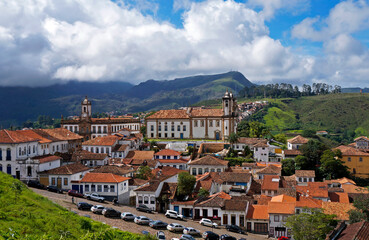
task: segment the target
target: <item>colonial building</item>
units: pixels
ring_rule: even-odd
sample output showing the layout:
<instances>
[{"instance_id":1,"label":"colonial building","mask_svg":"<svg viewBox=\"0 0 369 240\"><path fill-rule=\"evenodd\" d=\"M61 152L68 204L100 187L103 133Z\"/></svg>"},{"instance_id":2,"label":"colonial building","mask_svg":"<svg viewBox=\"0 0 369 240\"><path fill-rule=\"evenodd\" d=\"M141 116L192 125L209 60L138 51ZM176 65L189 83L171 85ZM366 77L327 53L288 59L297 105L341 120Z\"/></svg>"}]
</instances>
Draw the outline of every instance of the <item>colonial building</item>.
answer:
<instances>
[{"instance_id":1,"label":"colonial building","mask_svg":"<svg viewBox=\"0 0 369 240\"><path fill-rule=\"evenodd\" d=\"M91 104L87 97L82 101L81 106L81 114L79 118L75 119L65 119L61 118L61 126L67 129L84 137L84 140L88 140L92 138L110 135L118 132L123 129L128 129L132 131L132 133L139 133L140 129L140 120L132 118L111 118L110 116L107 118L91 118L92 111Z\"/></svg>"},{"instance_id":2,"label":"colonial building","mask_svg":"<svg viewBox=\"0 0 369 240\"><path fill-rule=\"evenodd\" d=\"M182 139L194 138L197 139L211 139L224 140L228 138L230 134L236 132L238 114L236 98L232 94L227 91L224 96L222 102L222 109L214 109L192 108L190 107L186 109L174 110L161 110L146 118L147 134L148 138L159 138Z\"/></svg>"}]
</instances>

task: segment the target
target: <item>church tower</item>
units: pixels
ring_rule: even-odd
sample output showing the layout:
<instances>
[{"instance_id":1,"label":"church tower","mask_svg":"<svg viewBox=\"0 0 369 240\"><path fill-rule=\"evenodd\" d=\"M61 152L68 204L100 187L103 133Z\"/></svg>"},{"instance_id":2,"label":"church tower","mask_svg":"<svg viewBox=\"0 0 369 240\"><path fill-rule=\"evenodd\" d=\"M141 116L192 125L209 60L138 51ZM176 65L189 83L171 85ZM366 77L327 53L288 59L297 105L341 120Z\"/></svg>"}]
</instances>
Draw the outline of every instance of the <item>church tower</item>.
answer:
<instances>
[{"instance_id":1,"label":"church tower","mask_svg":"<svg viewBox=\"0 0 369 240\"><path fill-rule=\"evenodd\" d=\"M232 113L234 109L234 103L233 94L228 92L228 89L222 99L223 115L224 116L232 116Z\"/></svg>"},{"instance_id":2,"label":"church tower","mask_svg":"<svg viewBox=\"0 0 369 240\"><path fill-rule=\"evenodd\" d=\"M91 102L88 100L87 95L83 101L82 100L81 107L81 120L90 120L91 116Z\"/></svg>"}]
</instances>

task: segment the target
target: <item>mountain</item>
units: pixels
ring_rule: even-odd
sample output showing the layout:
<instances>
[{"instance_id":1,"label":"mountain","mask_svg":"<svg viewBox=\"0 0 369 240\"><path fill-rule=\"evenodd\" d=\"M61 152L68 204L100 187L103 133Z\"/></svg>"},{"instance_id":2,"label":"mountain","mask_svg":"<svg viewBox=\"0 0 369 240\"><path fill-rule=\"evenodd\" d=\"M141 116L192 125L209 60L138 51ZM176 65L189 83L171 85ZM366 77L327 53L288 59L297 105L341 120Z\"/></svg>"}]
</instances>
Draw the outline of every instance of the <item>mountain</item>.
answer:
<instances>
[{"instance_id":1,"label":"mountain","mask_svg":"<svg viewBox=\"0 0 369 240\"><path fill-rule=\"evenodd\" d=\"M357 87L355 88L342 88L341 91L343 93L360 93L360 91L361 89L363 93L369 93L369 88L362 88L364 89Z\"/></svg>"},{"instance_id":2,"label":"mountain","mask_svg":"<svg viewBox=\"0 0 369 240\"><path fill-rule=\"evenodd\" d=\"M80 103L86 94L92 102L93 106L93 112L109 112L116 111L122 113L132 113L153 110L175 108L182 106L186 106L204 100L215 99L221 97L227 89L234 92L237 92L244 87L254 85L240 73L232 71L227 73L212 75L203 75L159 81L157 80L149 80L141 83L135 86L125 82L108 82L104 83L94 82L80 82L72 81L65 84L59 84L46 87L0 87L0 100L2 104L0 106L0 127L18 126L22 123L28 120L35 120L40 115L47 115L57 118L61 116L79 115L80 111Z\"/></svg>"}]
</instances>

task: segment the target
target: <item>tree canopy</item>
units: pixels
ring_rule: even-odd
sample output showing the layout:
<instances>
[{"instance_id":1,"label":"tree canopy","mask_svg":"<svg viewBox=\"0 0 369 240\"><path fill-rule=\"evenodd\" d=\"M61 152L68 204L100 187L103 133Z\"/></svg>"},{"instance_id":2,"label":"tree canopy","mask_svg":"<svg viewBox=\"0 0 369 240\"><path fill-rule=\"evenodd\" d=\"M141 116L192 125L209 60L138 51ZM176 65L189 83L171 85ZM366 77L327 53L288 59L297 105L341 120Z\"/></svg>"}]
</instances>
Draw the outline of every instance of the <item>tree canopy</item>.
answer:
<instances>
[{"instance_id":1,"label":"tree canopy","mask_svg":"<svg viewBox=\"0 0 369 240\"><path fill-rule=\"evenodd\" d=\"M261 138L269 135L270 134L270 130L262 123L257 121L250 121L252 122L245 121L241 121L240 125L239 123L238 126L238 136L241 137L248 137Z\"/></svg>"},{"instance_id":2,"label":"tree canopy","mask_svg":"<svg viewBox=\"0 0 369 240\"><path fill-rule=\"evenodd\" d=\"M324 151L321 157L320 164L321 162L320 171L323 177L329 179L335 179L344 177L348 177L350 173L347 166L343 165L344 162L341 160L342 154L340 150L333 151L329 149Z\"/></svg>"},{"instance_id":3,"label":"tree canopy","mask_svg":"<svg viewBox=\"0 0 369 240\"><path fill-rule=\"evenodd\" d=\"M187 172L181 172L180 174L179 172L178 178L177 195L181 195L183 196L190 195L193 191L196 180L195 176L192 175Z\"/></svg>"},{"instance_id":4,"label":"tree canopy","mask_svg":"<svg viewBox=\"0 0 369 240\"><path fill-rule=\"evenodd\" d=\"M304 170L314 169L319 164L321 157L323 153L327 148L324 144L316 140L309 140L308 143L301 146L302 156L306 157L305 168L300 168Z\"/></svg>"},{"instance_id":5,"label":"tree canopy","mask_svg":"<svg viewBox=\"0 0 369 240\"><path fill-rule=\"evenodd\" d=\"M283 160L282 161L282 175L285 176L290 176L294 174L295 172L295 161L296 160L287 158Z\"/></svg>"},{"instance_id":6,"label":"tree canopy","mask_svg":"<svg viewBox=\"0 0 369 240\"><path fill-rule=\"evenodd\" d=\"M136 177L142 179L146 180L150 178L151 178L152 174L151 168L148 166L140 166L137 171Z\"/></svg>"}]
</instances>

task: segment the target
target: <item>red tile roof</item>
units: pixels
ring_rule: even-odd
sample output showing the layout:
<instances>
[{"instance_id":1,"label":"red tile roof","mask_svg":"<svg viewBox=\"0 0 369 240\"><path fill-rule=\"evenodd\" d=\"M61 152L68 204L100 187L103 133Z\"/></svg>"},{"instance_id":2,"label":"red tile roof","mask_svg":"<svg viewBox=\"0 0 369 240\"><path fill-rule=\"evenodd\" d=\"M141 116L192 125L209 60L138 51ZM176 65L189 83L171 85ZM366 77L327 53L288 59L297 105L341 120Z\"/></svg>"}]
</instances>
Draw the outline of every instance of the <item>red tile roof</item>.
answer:
<instances>
[{"instance_id":1,"label":"red tile roof","mask_svg":"<svg viewBox=\"0 0 369 240\"><path fill-rule=\"evenodd\" d=\"M301 208L305 207L310 208L322 208L322 200L315 199L311 197L308 197L300 196L298 201L296 201L296 207L300 207Z\"/></svg>"},{"instance_id":2,"label":"red tile roof","mask_svg":"<svg viewBox=\"0 0 369 240\"><path fill-rule=\"evenodd\" d=\"M45 155L41 156L34 157L31 159L35 159L39 160L40 163L45 163L54 161L58 160L62 160L63 159L59 156L51 155Z\"/></svg>"},{"instance_id":3,"label":"red tile roof","mask_svg":"<svg viewBox=\"0 0 369 240\"><path fill-rule=\"evenodd\" d=\"M186 170L182 170L172 167L166 166L162 166L164 167L153 169L152 171L152 175L155 176L158 174L160 175L167 176L173 176L180 173L181 172L187 172Z\"/></svg>"},{"instance_id":4,"label":"red tile roof","mask_svg":"<svg viewBox=\"0 0 369 240\"><path fill-rule=\"evenodd\" d=\"M273 165L274 164L270 164L264 168L259 170L259 171L255 172L258 174L265 174L276 175L280 175L281 173L281 166Z\"/></svg>"},{"instance_id":5,"label":"red tile roof","mask_svg":"<svg viewBox=\"0 0 369 240\"><path fill-rule=\"evenodd\" d=\"M294 202L269 202L268 205L268 213L271 214L289 214L291 215L295 213L295 207L296 203Z\"/></svg>"},{"instance_id":6,"label":"red tile roof","mask_svg":"<svg viewBox=\"0 0 369 240\"><path fill-rule=\"evenodd\" d=\"M157 112L148 117L145 118L147 119L188 119L189 117L185 110L161 110Z\"/></svg>"},{"instance_id":7,"label":"red tile roof","mask_svg":"<svg viewBox=\"0 0 369 240\"><path fill-rule=\"evenodd\" d=\"M261 186L261 190L278 190L279 186L279 176L271 175L265 175Z\"/></svg>"},{"instance_id":8,"label":"red tile roof","mask_svg":"<svg viewBox=\"0 0 369 240\"><path fill-rule=\"evenodd\" d=\"M82 143L82 145L87 146L113 146L116 142L120 138L114 135L108 135L110 136L97 137L93 139L88 140L88 141Z\"/></svg>"},{"instance_id":9,"label":"red tile roof","mask_svg":"<svg viewBox=\"0 0 369 240\"><path fill-rule=\"evenodd\" d=\"M294 149L290 150L287 149L283 150L284 155L291 156L296 156L301 155L301 151L299 150Z\"/></svg>"},{"instance_id":10,"label":"red tile roof","mask_svg":"<svg viewBox=\"0 0 369 240\"><path fill-rule=\"evenodd\" d=\"M364 141L369 141L369 138L365 136L361 136L353 140L355 141L355 142L360 140L361 139L366 140Z\"/></svg>"},{"instance_id":11,"label":"red tile roof","mask_svg":"<svg viewBox=\"0 0 369 240\"><path fill-rule=\"evenodd\" d=\"M228 161L222 160L212 156L208 155L207 156L197 159L191 161L188 165L203 165L220 166L228 166Z\"/></svg>"},{"instance_id":12,"label":"red tile roof","mask_svg":"<svg viewBox=\"0 0 369 240\"><path fill-rule=\"evenodd\" d=\"M156 159L161 163L178 163L176 164L187 163L188 161L189 160L179 159Z\"/></svg>"},{"instance_id":13,"label":"red tile roof","mask_svg":"<svg viewBox=\"0 0 369 240\"><path fill-rule=\"evenodd\" d=\"M332 202L350 203L349 198L348 193L342 192L329 192L329 197Z\"/></svg>"},{"instance_id":14,"label":"red tile roof","mask_svg":"<svg viewBox=\"0 0 369 240\"><path fill-rule=\"evenodd\" d=\"M45 171L39 174L56 175L70 175L82 172L88 171L91 168L85 167L87 166L80 164L82 163L73 163L75 164L71 164L65 165L60 167Z\"/></svg>"},{"instance_id":15,"label":"red tile roof","mask_svg":"<svg viewBox=\"0 0 369 240\"><path fill-rule=\"evenodd\" d=\"M283 194L279 195L272 197L270 201L273 202L296 202L296 198Z\"/></svg>"},{"instance_id":16,"label":"red tile roof","mask_svg":"<svg viewBox=\"0 0 369 240\"><path fill-rule=\"evenodd\" d=\"M308 186L296 186L296 191L299 192L300 195L316 197L317 198L328 198L328 188L327 183L321 182L308 182Z\"/></svg>"},{"instance_id":17,"label":"red tile roof","mask_svg":"<svg viewBox=\"0 0 369 240\"><path fill-rule=\"evenodd\" d=\"M222 117L223 115L223 109L209 109L195 108L193 109L192 109L190 114L191 114L192 117Z\"/></svg>"},{"instance_id":18,"label":"red tile roof","mask_svg":"<svg viewBox=\"0 0 369 240\"><path fill-rule=\"evenodd\" d=\"M268 210L268 205L250 205L248 209L247 215L246 218L248 219L263 220L267 220L269 219Z\"/></svg>"},{"instance_id":19,"label":"red tile roof","mask_svg":"<svg viewBox=\"0 0 369 240\"><path fill-rule=\"evenodd\" d=\"M165 149L161 150L153 155L157 156L180 156L181 154L177 151L176 151L169 149Z\"/></svg>"},{"instance_id":20,"label":"red tile roof","mask_svg":"<svg viewBox=\"0 0 369 240\"><path fill-rule=\"evenodd\" d=\"M296 170L295 172L295 176L298 177L302 177L315 178L315 171L313 170Z\"/></svg>"},{"instance_id":21,"label":"red tile roof","mask_svg":"<svg viewBox=\"0 0 369 240\"><path fill-rule=\"evenodd\" d=\"M334 149L337 149L341 151L343 156L369 156L369 153L363 151L359 149L357 149L353 147L342 145Z\"/></svg>"},{"instance_id":22,"label":"red tile roof","mask_svg":"<svg viewBox=\"0 0 369 240\"><path fill-rule=\"evenodd\" d=\"M19 133L19 131L0 130L0 143L19 143L32 142L36 142L40 140L37 138L30 137Z\"/></svg>"},{"instance_id":23,"label":"red tile roof","mask_svg":"<svg viewBox=\"0 0 369 240\"><path fill-rule=\"evenodd\" d=\"M39 129L42 131L53 137L58 139L61 141L67 141L78 140L83 139L83 137L64 128L56 128L54 129Z\"/></svg>"},{"instance_id":24,"label":"red tile roof","mask_svg":"<svg viewBox=\"0 0 369 240\"><path fill-rule=\"evenodd\" d=\"M338 240L367 240L369 235L369 222L367 221L362 221L356 223L350 224L341 232L337 239Z\"/></svg>"},{"instance_id":25,"label":"red tile roof","mask_svg":"<svg viewBox=\"0 0 369 240\"><path fill-rule=\"evenodd\" d=\"M335 214L337 219L346 221L349 220L349 216L348 211L356 209L353 205L353 204L348 203L330 202L324 202L323 200L322 204L323 212L326 214Z\"/></svg>"},{"instance_id":26,"label":"red tile roof","mask_svg":"<svg viewBox=\"0 0 369 240\"><path fill-rule=\"evenodd\" d=\"M97 183L118 183L123 182L130 179L131 178L125 177L124 177L110 173L103 173L89 172L91 173L86 173L85 175L80 182L83 183L92 183L90 182Z\"/></svg>"},{"instance_id":27,"label":"red tile roof","mask_svg":"<svg viewBox=\"0 0 369 240\"><path fill-rule=\"evenodd\" d=\"M136 150L138 151L129 151L129 152L126 157L126 159L132 159L147 160L151 159L150 160L154 158L154 151L140 151Z\"/></svg>"},{"instance_id":28,"label":"red tile roof","mask_svg":"<svg viewBox=\"0 0 369 240\"><path fill-rule=\"evenodd\" d=\"M308 139L303 137L300 135L297 136L291 139L288 139L287 141L292 144L305 144L309 141Z\"/></svg>"}]
</instances>

